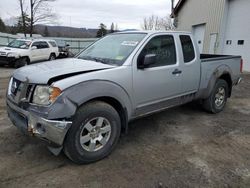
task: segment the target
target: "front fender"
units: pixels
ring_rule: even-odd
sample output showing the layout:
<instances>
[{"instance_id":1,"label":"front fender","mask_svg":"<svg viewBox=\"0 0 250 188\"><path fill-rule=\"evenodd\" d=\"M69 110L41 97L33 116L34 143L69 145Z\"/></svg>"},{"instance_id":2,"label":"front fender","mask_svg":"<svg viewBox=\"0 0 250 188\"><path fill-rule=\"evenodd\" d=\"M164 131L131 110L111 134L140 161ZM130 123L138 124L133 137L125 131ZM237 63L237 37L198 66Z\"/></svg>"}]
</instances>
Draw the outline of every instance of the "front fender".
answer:
<instances>
[{"instance_id":1,"label":"front fender","mask_svg":"<svg viewBox=\"0 0 250 188\"><path fill-rule=\"evenodd\" d=\"M62 94L56 101L50 109L49 116L49 118L54 119L70 117L72 117L75 113L78 107L90 100L101 97L110 97L116 99L123 107L127 112L127 116L129 120L132 114L132 105L130 97L126 90L119 85L110 81L97 80L93 80L91 81L82 82L78 84L77 84L66 89Z\"/></svg>"}]
</instances>

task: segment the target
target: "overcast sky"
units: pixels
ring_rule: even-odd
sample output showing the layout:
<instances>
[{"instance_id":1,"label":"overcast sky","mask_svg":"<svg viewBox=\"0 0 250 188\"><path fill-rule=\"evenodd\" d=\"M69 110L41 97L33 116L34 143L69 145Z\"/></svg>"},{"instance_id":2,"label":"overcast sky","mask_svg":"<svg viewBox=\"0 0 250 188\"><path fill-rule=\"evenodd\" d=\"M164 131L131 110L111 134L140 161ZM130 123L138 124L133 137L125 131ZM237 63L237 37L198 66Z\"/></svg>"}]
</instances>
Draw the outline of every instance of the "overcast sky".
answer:
<instances>
[{"instance_id":1,"label":"overcast sky","mask_svg":"<svg viewBox=\"0 0 250 188\"><path fill-rule=\"evenodd\" d=\"M171 0L58 0L50 4L58 16L58 22L60 25L76 27L97 28L101 22L110 27L111 23L113 22L118 24L118 29L139 29L142 22L143 18L154 14L162 17L168 15L170 12L171 3L170 5ZM18 0L0 0L0 17L4 20L14 16L19 16Z\"/></svg>"}]
</instances>

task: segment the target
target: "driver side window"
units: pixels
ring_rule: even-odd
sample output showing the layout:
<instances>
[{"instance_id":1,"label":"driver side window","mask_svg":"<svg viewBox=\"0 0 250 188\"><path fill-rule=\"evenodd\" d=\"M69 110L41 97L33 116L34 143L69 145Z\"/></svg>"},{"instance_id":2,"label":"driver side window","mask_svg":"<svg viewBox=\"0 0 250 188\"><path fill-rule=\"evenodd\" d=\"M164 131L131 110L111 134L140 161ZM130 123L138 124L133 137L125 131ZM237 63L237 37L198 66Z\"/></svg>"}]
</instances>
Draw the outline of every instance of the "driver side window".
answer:
<instances>
[{"instance_id":1,"label":"driver side window","mask_svg":"<svg viewBox=\"0 0 250 188\"><path fill-rule=\"evenodd\" d=\"M172 35L161 35L159 36L153 37L146 45L143 49L138 57L137 63L139 65L143 64L145 56L150 54L154 55L152 54L156 55L156 61L155 63L148 66L147 68L152 67L156 67L170 65L176 64L176 51L175 47L174 38Z\"/></svg>"},{"instance_id":2,"label":"driver side window","mask_svg":"<svg viewBox=\"0 0 250 188\"><path fill-rule=\"evenodd\" d=\"M32 47L34 46L38 47L36 48L38 49L42 48L40 46L40 42L34 42L32 45Z\"/></svg>"}]
</instances>

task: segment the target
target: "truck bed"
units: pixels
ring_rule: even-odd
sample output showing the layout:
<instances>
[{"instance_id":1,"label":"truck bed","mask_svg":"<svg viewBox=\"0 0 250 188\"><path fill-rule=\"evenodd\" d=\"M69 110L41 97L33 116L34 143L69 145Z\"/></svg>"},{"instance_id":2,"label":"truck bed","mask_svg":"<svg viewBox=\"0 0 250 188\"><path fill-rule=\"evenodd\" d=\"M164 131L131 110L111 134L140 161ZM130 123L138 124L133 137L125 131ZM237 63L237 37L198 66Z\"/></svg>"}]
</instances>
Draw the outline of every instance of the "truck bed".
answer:
<instances>
[{"instance_id":1,"label":"truck bed","mask_svg":"<svg viewBox=\"0 0 250 188\"><path fill-rule=\"evenodd\" d=\"M200 54L200 56L201 62L216 61L224 60L228 59L241 58L241 56L226 55L210 54Z\"/></svg>"},{"instance_id":2,"label":"truck bed","mask_svg":"<svg viewBox=\"0 0 250 188\"><path fill-rule=\"evenodd\" d=\"M226 71L230 73L233 84L235 83L240 76L241 58L241 56L223 55L203 54L200 55L201 63L201 76L200 87L200 91L203 91L204 93L208 92L207 88L209 88L209 83L213 77L216 72L218 73L219 72Z\"/></svg>"}]
</instances>

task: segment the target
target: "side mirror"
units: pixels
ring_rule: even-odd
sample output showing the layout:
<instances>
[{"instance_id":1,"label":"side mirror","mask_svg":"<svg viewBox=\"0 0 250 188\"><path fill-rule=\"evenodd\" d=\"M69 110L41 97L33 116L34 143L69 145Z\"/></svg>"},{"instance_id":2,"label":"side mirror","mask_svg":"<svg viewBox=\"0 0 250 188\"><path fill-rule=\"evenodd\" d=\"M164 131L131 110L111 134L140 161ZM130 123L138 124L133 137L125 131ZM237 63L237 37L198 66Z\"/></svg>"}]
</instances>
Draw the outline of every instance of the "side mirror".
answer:
<instances>
[{"instance_id":1,"label":"side mirror","mask_svg":"<svg viewBox=\"0 0 250 188\"><path fill-rule=\"evenodd\" d=\"M156 54L148 54L144 56L143 63L142 61L138 67L139 68L143 69L149 67L151 65L156 63Z\"/></svg>"},{"instance_id":2,"label":"side mirror","mask_svg":"<svg viewBox=\"0 0 250 188\"><path fill-rule=\"evenodd\" d=\"M31 50L33 50L37 49L37 46L33 46L32 45Z\"/></svg>"},{"instance_id":3,"label":"side mirror","mask_svg":"<svg viewBox=\"0 0 250 188\"><path fill-rule=\"evenodd\" d=\"M69 47L71 45L67 44L66 43L66 47Z\"/></svg>"}]
</instances>

